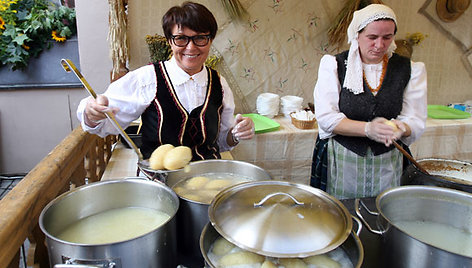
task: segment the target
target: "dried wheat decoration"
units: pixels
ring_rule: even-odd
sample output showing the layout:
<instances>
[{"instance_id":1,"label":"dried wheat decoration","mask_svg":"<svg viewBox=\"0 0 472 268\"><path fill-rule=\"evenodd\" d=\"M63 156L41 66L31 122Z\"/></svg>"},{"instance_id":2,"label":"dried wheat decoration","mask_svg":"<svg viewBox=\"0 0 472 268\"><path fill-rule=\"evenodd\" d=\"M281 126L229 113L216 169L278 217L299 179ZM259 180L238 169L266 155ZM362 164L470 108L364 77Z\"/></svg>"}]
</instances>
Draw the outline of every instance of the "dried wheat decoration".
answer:
<instances>
[{"instance_id":1,"label":"dried wheat decoration","mask_svg":"<svg viewBox=\"0 0 472 268\"><path fill-rule=\"evenodd\" d=\"M128 50L129 48L127 34L127 21L125 9L126 4L125 0L109 0L109 28L108 39L110 50L110 57L113 63L112 76L112 80L114 80L116 75L126 69L126 64L128 60Z\"/></svg>"},{"instance_id":2,"label":"dried wheat decoration","mask_svg":"<svg viewBox=\"0 0 472 268\"><path fill-rule=\"evenodd\" d=\"M353 13L357 10L361 9L370 4L383 4L382 0L347 0L344 6L340 12L336 17L332 26L328 30L328 36L330 45L338 48L343 46L345 43L347 33L347 29L353 17Z\"/></svg>"},{"instance_id":3,"label":"dried wheat decoration","mask_svg":"<svg viewBox=\"0 0 472 268\"><path fill-rule=\"evenodd\" d=\"M242 21L246 19L248 15L247 11L246 10L239 0L220 0L221 4L222 4L224 9L231 19L235 20L236 21Z\"/></svg>"}]
</instances>

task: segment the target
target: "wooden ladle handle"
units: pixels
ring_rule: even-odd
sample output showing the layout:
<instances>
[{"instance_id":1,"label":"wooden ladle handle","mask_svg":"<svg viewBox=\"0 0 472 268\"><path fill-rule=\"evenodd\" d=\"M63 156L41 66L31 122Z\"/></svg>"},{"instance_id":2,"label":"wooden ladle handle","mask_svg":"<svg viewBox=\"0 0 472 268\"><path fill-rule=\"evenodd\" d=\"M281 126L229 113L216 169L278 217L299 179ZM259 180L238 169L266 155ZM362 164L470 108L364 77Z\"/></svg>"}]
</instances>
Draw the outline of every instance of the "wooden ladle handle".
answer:
<instances>
[{"instance_id":1,"label":"wooden ladle handle","mask_svg":"<svg viewBox=\"0 0 472 268\"><path fill-rule=\"evenodd\" d=\"M419 170L428 175L430 175L428 171L423 168L406 150L400 145L395 141L393 141L394 146L405 156L416 166Z\"/></svg>"}]
</instances>

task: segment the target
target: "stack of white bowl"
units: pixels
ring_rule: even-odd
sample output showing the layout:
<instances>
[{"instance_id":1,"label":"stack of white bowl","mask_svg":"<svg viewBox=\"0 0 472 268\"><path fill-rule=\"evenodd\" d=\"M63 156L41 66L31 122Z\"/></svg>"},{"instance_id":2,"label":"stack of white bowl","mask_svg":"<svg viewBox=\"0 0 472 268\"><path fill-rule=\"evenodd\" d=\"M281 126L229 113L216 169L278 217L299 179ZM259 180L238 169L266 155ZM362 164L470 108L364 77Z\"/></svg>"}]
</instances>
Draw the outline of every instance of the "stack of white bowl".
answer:
<instances>
[{"instance_id":1,"label":"stack of white bowl","mask_svg":"<svg viewBox=\"0 0 472 268\"><path fill-rule=\"evenodd\" d=\"M295 112L296 112L302 109L303 98L297 96L287 95L288 96L283 96L281 99L281 109L282 115L283 113L285 117L290 117L290 113Z\"/></svg>"},{"instance_id":2,"label":"stack of white bowl","mask_svg":"<svg viewBox=\"0 0 472 268\"><path fill-rule=\"evenodd\" d=\"M262 93L257 97L256 104L256 108L258 113L269 118L272 118L278 114L279 108L280 99L279 95L272 93Z\"/></svg>"}]
</instances>

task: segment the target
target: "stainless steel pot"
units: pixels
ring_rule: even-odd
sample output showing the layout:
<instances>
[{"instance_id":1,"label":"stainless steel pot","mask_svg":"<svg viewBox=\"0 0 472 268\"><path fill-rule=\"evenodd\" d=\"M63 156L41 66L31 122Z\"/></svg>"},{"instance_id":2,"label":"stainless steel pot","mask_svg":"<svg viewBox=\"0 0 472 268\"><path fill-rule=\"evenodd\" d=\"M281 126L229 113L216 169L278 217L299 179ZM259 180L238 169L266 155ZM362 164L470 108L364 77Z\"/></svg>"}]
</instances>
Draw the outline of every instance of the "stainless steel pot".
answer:
<instances>
[{"instance_id":1,"label":"stainless steel pot","mask_svg":"<svg viewBox=\"0 0 472 268\"><path fill-rule=\"evenodd\" d=\"M340 246L348 256L351 262L355 268L360 268L362 264L364 256L363 246L358 236L360 232L360 224L357 232L352 231L349 236L341 246ZM217 268L216 264L212 263L208 255L213 244L221 236L210 223L208 223L204 228L201 234L200 241L200 249L205 261L205 267Z\"/></svg>"},{"instance_id":2,"label":"stainless steel pot","mask_svg":"<svg viewBox=\"0 0 472 268\"><path fill-rule=\"evenodd\" d=\"M399 227L400 222L407 221L419 221L425 223L437 223L472 232L471 220L472 216L472 194L456 190L432 186L400 186L385 191L376 198L376 207L379 212L372 212L357 199L355 204L356 213L361 219L369 231L382 236L382 247L384 267L407 268L437 268L450 267L461 268L472 267L472 257L454 253L436 246L431 245L421 240L416 233L408 233ZM361 212L364 208L368 213L377 217L377 229L373 229L364 219Z\"/></svg>"},{"instance_id":3,"label":"stainless steel pot","mask_svg":"<svg viewBox=\"0 0 472 268\"><path fill-rule=\"evenodd\" d=\"M215 228L225 239L241 248L261 255L282 258L301 258L328 252L336 248L344 242L351 232L353 225L351 215L342 203L322 190L311 187L307 185L282 181L257 181L244 183L229 187L219 193L213 200L208 212L211 222Z\"/></svg>"},{"instance_id":4,"label":"stainless steel pot","mask_svg":"<svg viewBox=\"0 0 472 268\"><path fill-rule=\"evenodd\" d=\"M201 233L204 227L209 221L208 212L209 204L202 203L184 198L179 196L180 202L180 206L177 215L177 226L178 250L183 255L201 259L203 261L200 250L199 241ZM167 174L165 183L171 188L182 180L208 173L230 173L240 175L255 181L264 180L270 180L271 176L263 169L255 165L242 161L215 159L213 160L206 160L191 162L187 168L173 172Z\"/></svg>"},{"instance_id":5,"label":"stainless steel pot","mask_svg":"<svg viewBox=\"0 0 472 268\"><path fill-rule=\"evenodd\" d=\"M208 255L212 244L220 235L239 248L264 256L275 258L303 258L329 252L341 248L349 257L354 267L361 267L363 260L363 248L358 235L361 230L362 226L359 220L351 215L341 202L325 192L307 185L282 181L258 181L244 183L229 187L219 193L212 202L209 209L211 225L207 225L202 233L200 240L200 248L208 266L214 268L217 264L211 262ZM353 231L352 219L356 220L358 228L357 233Z\"/></svg>"},{"instance_id":6,"label":"stainless steel pot","mask_svg":"<svg viewBox=\"0 0 472 268\"><path fill-rule=\"evenodd\" d=\"M472 164L467 162L455 160L431 158L417 161L421 166L427 170L430 174L426 174L413 165L408 166L401 176L401 185L429 185L449 188L468 192L472 194Z\"/></svg>"},{"instance_id":7,"label":"stainless steel pot","mask_svg":"<svg viewBox=\"0 0 472 268\"><path fill-rule=\"evenodd\" d=\"M123 268L128 267L175 267L177 258L176 239L176 228L175 215L179 206L179 200L176 194L168 187L161 183L135 178L130 179L103 181L86 185L61 195L49 203L40 214L39 223L41 229L46 236L46 240L51 267L56 264L87 265L95 267ZM105 244L80 244L64 241L57 238L58 234L71 224L85 217L112 209L126 207L140 207L161 210L172 217L167 222L151 232L135 238L120 242Z\"/></svg>"}]
</instances>

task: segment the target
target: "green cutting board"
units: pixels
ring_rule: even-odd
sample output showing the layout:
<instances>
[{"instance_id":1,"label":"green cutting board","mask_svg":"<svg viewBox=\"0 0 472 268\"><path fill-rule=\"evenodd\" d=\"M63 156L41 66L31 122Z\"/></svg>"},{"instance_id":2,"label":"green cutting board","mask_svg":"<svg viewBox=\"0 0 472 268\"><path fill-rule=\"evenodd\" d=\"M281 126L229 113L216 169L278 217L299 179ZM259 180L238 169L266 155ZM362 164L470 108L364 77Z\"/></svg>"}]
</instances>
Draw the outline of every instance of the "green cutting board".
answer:
<instances>
[{"instance_id":1,"label":"green cutting board","mask_svg":"<svg viewBox=\"0 0 472 268\"><path fill-rule=\"evenodd\" d=\"M427 108L428 112L428 116L431 118L438 119L465 119L470 117L471 115L470 113L466 112L456 109L443 105L428 105Z\"/></svg>"},{"instance_id":2,"label":"green cutting board","mask_svg":"<svg viewBox=\"0 0 472 268\"><path fill-rule=\"evenodd\" d=\"M267 117L257 114L251 113L249 114L243 114L244 117L248 117L252 119L255 125L255 134L268 132L278 130L280 126L280 124L273 120Z\"/></svg>"}]
</instances>

